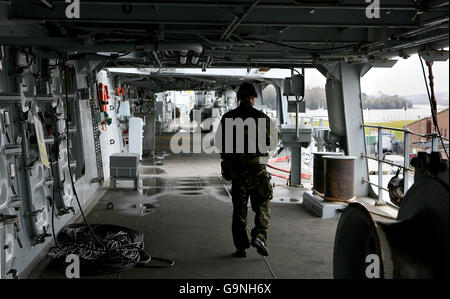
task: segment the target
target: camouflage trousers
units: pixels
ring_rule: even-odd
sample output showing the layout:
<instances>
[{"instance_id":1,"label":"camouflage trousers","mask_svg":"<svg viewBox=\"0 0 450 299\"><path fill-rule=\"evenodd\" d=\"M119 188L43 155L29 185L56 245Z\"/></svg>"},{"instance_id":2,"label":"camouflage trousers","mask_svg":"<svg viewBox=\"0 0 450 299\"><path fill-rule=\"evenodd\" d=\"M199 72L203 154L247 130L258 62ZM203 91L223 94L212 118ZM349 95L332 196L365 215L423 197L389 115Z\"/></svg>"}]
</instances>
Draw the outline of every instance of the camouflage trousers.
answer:
<instances>
[{"instance_id":1,"label":"camouflage trousers","mask_svg":"<svg viewBox=\"0 0 450 299\"><path fill-rule=\"evenodd\" d=\"M250 247L250 244L247 232L247 208L249 197L252 209L255 212L254 227L251 232L252 238L257 237L266 242L270 219L270 212L269 203L273 196L273 192L270 180L270 174L265 170L257 174L246 174L240 178L232 179L232 195L233 209L232 232L234 244L237 249L246 249Z\"/></svg>"}]
</instances>

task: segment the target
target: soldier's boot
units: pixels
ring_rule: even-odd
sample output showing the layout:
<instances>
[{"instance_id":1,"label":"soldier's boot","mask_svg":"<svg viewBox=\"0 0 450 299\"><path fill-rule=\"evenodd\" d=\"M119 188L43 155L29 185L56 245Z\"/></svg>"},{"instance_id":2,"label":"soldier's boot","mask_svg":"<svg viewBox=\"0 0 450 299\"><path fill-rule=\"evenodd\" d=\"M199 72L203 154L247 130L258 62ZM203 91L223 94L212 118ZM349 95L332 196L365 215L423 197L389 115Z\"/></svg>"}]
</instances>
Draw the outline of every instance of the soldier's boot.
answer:
<instances>
[{"instance_id":1,"label":"soldier's boot","mask_svg":"<svg viewBox=\"0 0 450 299\"><path fill-rule=\"evenodd\" d=\"M269 255L268 250L264 241L263 241L258 237L254 237L253 239L252 237L251 245L256 248L258 253L263 256L267 256Z\"/></svg>"}]
</instances>

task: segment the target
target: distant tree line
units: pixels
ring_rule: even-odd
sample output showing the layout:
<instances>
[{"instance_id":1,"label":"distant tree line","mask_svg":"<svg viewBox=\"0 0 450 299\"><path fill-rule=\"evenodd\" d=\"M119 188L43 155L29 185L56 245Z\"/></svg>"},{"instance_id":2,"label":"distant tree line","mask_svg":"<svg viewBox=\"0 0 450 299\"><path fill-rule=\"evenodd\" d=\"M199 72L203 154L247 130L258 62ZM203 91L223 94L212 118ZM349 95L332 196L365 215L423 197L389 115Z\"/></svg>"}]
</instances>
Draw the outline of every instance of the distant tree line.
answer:
<instances>
[{"instance_id":1,"label":"distant tree line","mask_svg":"<svg viewBox=\"0 0 450 299\"><path fill-rule=\"evenodd\" d=\"M305 91L305 96L306 108L309 109L313 110L317 109L322 108L326 109L327 107L325 89L320 87L313 87L311 88L306 88Z\"/></svg>"},{"instance_id":2,"label":"distant tree line","mask_svg":"<svg viewBox=\"0 0 450 299\"><path fill-rule=\"evenodd\" d=\"M390 95L380 94L376 96L370 96L362 92L362 101L364 109L393 109L412 108L413 106L412 102L406 98L395 95ZM313 110L315 109L322 108L326 109L327 107L325 89L320 87L314 87L305 89L305 94L306 108Z\"/></svg>"},{"instance_id":3,"label":"distant tree line","mask_svg":"<svg viewBox=\"0 0 450 299\"><path fill-rule=\"evenodd\" d=\"M370 96L362 92L362 97L363 109L393 109L410 108L414 107L411 101L397 95L389 95L381 94L376 96Z\"/></svg>"},{"instance_id":4,"label":"distant tree line","mask_svg":"<svg viewBox=\"0 0 450 299\"><path fill-rule=\"evenodd\" d=\"M380 94L376 96L370 96L365 93L362 93L362 97L363 109L393 109L412 108L413 106L412 102L406 98L395 95L390 95ZM321 87L311 87L305 89L305 96L306 108L312 110L318 109L320 108L327 109L327 105L326 98L325 89ZM263 95L265 104L275 110L276 104L276 93L274 88L270 86L263 91Z\"/></svg>"}]
</instances>

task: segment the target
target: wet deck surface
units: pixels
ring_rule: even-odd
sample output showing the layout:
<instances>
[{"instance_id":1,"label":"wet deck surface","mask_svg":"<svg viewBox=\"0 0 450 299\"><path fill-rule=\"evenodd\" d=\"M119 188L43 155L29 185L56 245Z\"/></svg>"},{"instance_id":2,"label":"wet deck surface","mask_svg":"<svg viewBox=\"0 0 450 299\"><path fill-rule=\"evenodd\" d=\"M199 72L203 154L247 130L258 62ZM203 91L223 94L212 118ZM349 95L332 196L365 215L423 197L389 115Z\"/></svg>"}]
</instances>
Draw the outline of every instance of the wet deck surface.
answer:
<instances>
[{"instance_id":1,"label":"wet deck surface","mask_svg":"<svg viewBox=\"0 0 450 299\"><path fill-rule=\"evenodd\" d=\"M183 157L175 156L166 158L163 165L154 166L144 161L141 171L141 185L138 191L127 189L108 190L88 216L90 223L107 223L129 227L144 233L145 249L153 256L168 258L175 260L175 266L170 268L134 268L124 273L85 277L90 278L174 278L182 279L221 278L233 279L246 278L332 278L332 260L334 236L338 219L320 219L306 211L299 203L301 199L301 191L281 186L275 188L275 197L271 205L272 215L268 243L270 254L265 260L252 247L245 259L231 257L234 250L231 234L231 225L232 205L223 183L217 175L220 163L217 156L204 159L193 156ZM42 261L32 274L31 278L65 278L64 274L47 264L48 258ZM250 229L253 222L253 212L249 208L249 219Z\"/></svg>"}]
</instances>

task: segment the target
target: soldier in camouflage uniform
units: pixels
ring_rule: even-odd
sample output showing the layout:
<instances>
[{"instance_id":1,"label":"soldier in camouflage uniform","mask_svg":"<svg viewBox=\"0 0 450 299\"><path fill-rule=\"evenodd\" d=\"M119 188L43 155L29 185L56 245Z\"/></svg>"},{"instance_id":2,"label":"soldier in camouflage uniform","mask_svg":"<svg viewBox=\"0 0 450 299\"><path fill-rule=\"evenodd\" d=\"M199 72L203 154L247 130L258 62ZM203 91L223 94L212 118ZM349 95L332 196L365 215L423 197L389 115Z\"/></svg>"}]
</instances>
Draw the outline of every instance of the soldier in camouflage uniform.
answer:
<instances>
[{"instance_id":1,"label":"soldier in camouflage uniform","mask_svg":"<svg viewBox=\"0 0 450 299\"><path fill-rule=\"evenodd\" d=\"M228 117L233 120L240 118L245 121L248 118L253 118L258 125L258 119L266 119L266 146L270 141L270 119L267 115L253 107L257 94L253 86L248 83L243 83L240 87L237 93L237 97L240 102L239 106L235 109L228 112L222 117L219 129L222 135L216 138L216 146L217 144L217 138L221 138L222 142L218 147L221 153L222 163L222 173L225 179L232 180L232 198L233 208L232 231L234 244L237 250L233 255L237 257L246 257L246 251L251 245L256 248L258 253L267 257L268 253L266 245L267 235L269 226L270 212L269 203L273 196L273 192L271 184L271 177L267 170L264 162L260 162L265 158L268 159L268 152L261 152L258 147L255 153L248 152L248 146L250 142L248 136L248 128L244 125L244 153L236 153L236 131L233 132L233 153L226 152L225 126L225 121ZM251 243L249 240L247 232L247 206L250 197L251 206L256 215L254 221L255 226L251 232ZM255 129L258 130L257 124Z\"/></svg>"}]
</instances>

